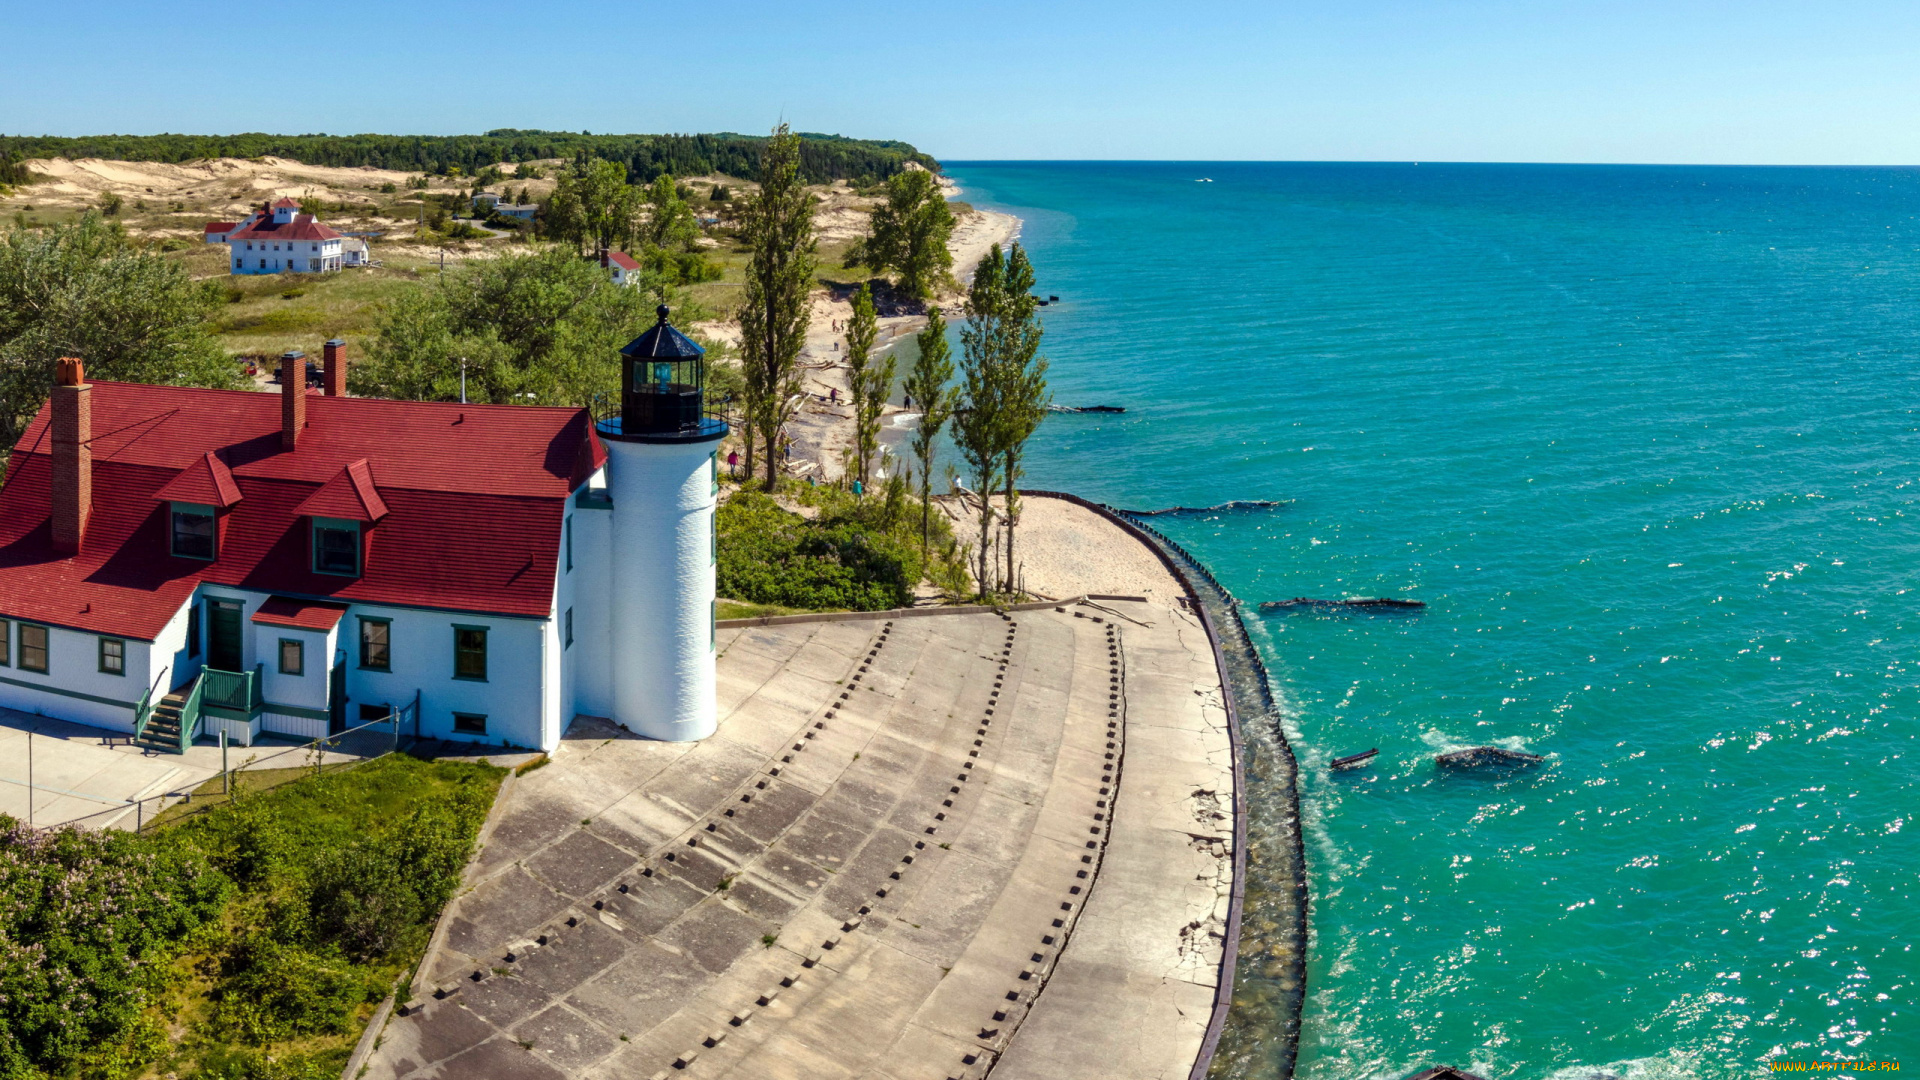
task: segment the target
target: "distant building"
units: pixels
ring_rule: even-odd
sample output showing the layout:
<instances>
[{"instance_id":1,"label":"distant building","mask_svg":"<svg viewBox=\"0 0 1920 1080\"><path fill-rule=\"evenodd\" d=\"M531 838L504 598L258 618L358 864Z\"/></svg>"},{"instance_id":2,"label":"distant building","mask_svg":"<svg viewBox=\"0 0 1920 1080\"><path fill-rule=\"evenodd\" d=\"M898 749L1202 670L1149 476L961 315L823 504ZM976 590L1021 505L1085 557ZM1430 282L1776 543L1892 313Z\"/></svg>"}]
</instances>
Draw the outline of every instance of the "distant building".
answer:
<instances>
[{"instance_id":1,"label":"distant building","mask_svg":"<svg viewBox=\"0 0 1920 1080\"><path fill-rule=\"evenodd\" d=\"M317 222L313 215L299 213L299 203L284 198L255 212L225 235L225 241L232 249L231 274L305 273L335 271L345 265L342 234ZM213 226L220 223L209 223L208 236L213 237Z\"/></svg>"},{"instance_id":2,"label":"distant building","mask_svg":"<svg viewBox=\"0 0 1920 1080\"><path fill-rule=\"evenodd\" d=\"M491 212L532 222L538 209L537 204L519 204L506 202L501 195L482 191L474 196L472 202L474 210L481 213Z\"/></svg>"},{"instance_id":3,"label":"distant building","mask_svg":"<svg viewBox=\"0 0 1920 1080\"><path fill-rule=\"evenodd\" d=\"M602 249L600 255L602 266L610 270L613 282L622 285L633 285L638 283L639 278L640 264L624 252Z\"/></svg>"},{"instance_id":4,"label":"distant building","mask_svg":"<svg viewBox=\"0 0 1920 1080\"><path fill-rule=\"evenodd\" d=\"M240 227L240 223L232 222L210 222L205 225L204 236L206 243L226 243L230 234Z\"/></svg>"},{"instance_id":5,"label":"distant building","mask_svg":"<svg viewBox=\"0 0 1920 1080\"><path fill-rule=\"evenodd\" d=\"M369 242L359 237L347 236L342 238L342 264L347 267L354 267L371 265Z\"/></svg>"}]
</instances>

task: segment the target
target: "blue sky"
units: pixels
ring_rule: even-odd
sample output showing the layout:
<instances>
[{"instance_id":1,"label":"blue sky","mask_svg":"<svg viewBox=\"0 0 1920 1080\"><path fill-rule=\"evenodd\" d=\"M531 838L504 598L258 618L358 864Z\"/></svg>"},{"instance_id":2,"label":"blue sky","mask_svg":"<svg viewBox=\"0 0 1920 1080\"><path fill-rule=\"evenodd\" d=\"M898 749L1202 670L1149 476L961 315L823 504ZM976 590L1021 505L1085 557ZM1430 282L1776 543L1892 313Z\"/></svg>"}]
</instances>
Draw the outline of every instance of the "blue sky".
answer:
<instances>
[{"instance_id":1,"label":"blue sky","mask_svg":"<svg viewBox=\"0 0 1920 1080\"><path fill-rule=\"evenodd\" d=\"M1414 160L1920 164L1920 2L1690 2L1686 0L1424 0L1004 2L675 3L373 3L361 0L269 7L207 1L46 3L11 0L0 11L8 58L0 68L0 133L62 134L243 131L453 133L512 127L629 131L763 131L784 116L800 129L905 139L944 158Z\"/></svg>"}]
</instances>

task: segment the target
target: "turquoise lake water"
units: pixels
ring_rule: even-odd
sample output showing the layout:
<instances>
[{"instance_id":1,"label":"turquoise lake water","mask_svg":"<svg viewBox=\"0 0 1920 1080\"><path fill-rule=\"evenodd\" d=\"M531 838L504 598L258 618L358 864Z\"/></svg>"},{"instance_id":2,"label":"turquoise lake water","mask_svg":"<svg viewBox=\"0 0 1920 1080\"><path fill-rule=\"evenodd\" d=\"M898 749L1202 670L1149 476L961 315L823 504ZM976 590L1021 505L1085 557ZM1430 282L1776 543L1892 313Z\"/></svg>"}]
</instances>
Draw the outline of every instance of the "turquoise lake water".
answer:
<instances>
[{"instance_id":1,"label":"turquoise lake water","mask_svg":"<svg viewBox=\"0 0 1920 1080\"><path fill-rule=\"evenodd\" d=\"M952 164L966 200L1019 213L1040 280L1056 401L1126 406L1125 416L1055 416L1040 429L1024 486L1065 489L1130 509L1285 499L1280 509L1156 519L1243 600L1388 595L1427 601L1416 617L1246 614L1290 712L1288 732L1301 759L1314 932L1298 1074L1315 1080L1401 1076L1431 1063L1453 1063L1495 1078L1757 1076L1771 1059L1880 1058L1920 1069L1920 842L1915 648L1920 619L1920 170L1367 164ZM1508 780L1440 775L1434 753L1484 743L1547 754L1548 767ZM1378 746L1373 769L1330 778L1329 758Z\"/></svg>"}]
</instances>

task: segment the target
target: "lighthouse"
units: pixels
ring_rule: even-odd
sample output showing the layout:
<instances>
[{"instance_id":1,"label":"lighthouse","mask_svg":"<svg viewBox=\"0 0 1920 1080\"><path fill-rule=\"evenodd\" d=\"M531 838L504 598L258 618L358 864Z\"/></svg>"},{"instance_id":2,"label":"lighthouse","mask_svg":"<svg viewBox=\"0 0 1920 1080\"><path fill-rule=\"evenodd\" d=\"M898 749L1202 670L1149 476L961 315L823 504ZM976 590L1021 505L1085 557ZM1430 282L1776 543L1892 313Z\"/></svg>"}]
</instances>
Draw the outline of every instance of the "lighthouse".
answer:
<instances>
[{"instance_id":1,"label":"lighthouse","mask_svg":"<svg viewBox=\"0 0 1920 1080\"><path fill-rule=\"evenodd\" d=\"M705 412L705 351L668 323L669 308L661 305L657 324L623 348L619 414L598 422L597 431L607 449L607 494L612 502L608 549L607 597L612 720L643 736L676 742L704 738L716 730L716 509L719 476L717 448L729 427Z\"/></svg>"}]
</instances>

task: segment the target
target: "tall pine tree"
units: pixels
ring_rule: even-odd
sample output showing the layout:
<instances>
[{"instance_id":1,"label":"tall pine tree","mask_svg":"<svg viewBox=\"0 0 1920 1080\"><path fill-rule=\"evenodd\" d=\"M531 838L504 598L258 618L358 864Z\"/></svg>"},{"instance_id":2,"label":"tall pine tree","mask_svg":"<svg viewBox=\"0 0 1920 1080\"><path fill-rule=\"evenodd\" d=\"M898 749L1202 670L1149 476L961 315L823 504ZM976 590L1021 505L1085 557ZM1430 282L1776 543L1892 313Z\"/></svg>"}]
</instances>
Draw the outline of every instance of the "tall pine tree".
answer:
<instances>
[{"instance_id":1,"label":"tall pine tree","mask_svg":"<svg viewBox=\"0 0 1920 1080\"><path fill-rule=\"evenodd\" d=\"M800 140L782 123L764 145L760 166L760 190L748 201L742 217L741 235L751 250L745 281L745 297L737 313L742 333L741 356L745 380L744 395L752 429L764 444L767 491L776 490L779 470L778 449L784 426L800 399L801 386L798 361L809 323L809 298L816 261L813 197L800 176ZM748 443L748 472L754 471L754 446Z\"/></svg>"},{"instance_id":2,"label":"tall pine tree","mask_svg":"<svg viewBox=\"0 0 1920 1080\"><path fill-rule=\"evenodd\" d=\"M870 287L864 282L853 297L852 313L847 325L846 342L849 388L855 423L854 474L864 487L870 485L870 461L876 447L880 412L886 402L884 389L876 403L873 388L876 363L872 353L877 334L877 316ZM886 359L886 383L891 384L891 357Z\"/></svg>"},{"instance_id":3,"label":"tall pine tree","mask_svg":"<svg viewBox=\"0 0 1920 1080\"><path fill-rule=\"evenodd\" d=\"M918 467L919 490L922 506L921 553L923 565L927 560L930 539L933 469L939 432L953 414L956 392L949 385L955 372L946 335L947 326L939 308L932 308L927 326L916 336L918 354L904 381L905 394L922 409L909 443Z\"/></svg>"}]
</instances>

